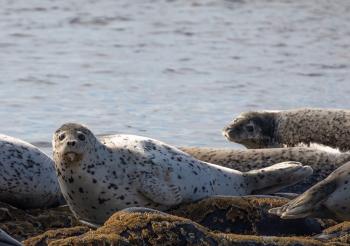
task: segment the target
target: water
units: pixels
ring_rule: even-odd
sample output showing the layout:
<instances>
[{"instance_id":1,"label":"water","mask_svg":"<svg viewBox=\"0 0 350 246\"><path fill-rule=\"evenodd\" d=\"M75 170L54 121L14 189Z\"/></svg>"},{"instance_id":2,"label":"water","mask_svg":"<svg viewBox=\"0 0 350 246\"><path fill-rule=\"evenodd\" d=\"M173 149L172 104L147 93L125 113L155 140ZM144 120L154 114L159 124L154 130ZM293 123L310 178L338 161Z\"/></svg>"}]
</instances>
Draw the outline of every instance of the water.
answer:
<instances>
[{"instance_id":1,"label":"water","mask_svg":"<svg viewBox=\"0 0 350 246\"><path fill-rule=\"evenodd\" d=\"M0 0L0 128L3 133L23 139L47 148L54 130L67 120L88 124L96 134L125 133L144 135L177 145L228 147L238 147L227 142L221 135L221 129L236 115L242 111L262 109L283 109L300 107L349 108L350 98L350 4L348 0L327 1L323 0L296 1L266 0L233 1L215 0L136 0L70 1Z\"/></svg>"}]
</instances>

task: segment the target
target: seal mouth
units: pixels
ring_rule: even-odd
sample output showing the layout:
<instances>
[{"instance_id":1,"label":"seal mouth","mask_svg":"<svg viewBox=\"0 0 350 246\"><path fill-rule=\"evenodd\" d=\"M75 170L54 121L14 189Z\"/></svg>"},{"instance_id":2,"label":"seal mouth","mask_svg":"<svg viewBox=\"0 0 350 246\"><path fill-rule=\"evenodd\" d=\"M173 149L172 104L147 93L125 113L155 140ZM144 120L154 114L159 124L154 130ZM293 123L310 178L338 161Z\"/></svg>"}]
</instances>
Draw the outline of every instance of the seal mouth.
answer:
<instances>
[{"instance_id":1,"label":"seal mouth","mask_svg":"<svg viewBox=\"0 0 350 246\"><path fill-rule=\"evenodd\" d=\"M77 162L81 160L82 158L82 154L79 154L75 152L69 151L68 153L67 151L64 155L64 160L68 162Z\"/></svg>"}]
</instances>

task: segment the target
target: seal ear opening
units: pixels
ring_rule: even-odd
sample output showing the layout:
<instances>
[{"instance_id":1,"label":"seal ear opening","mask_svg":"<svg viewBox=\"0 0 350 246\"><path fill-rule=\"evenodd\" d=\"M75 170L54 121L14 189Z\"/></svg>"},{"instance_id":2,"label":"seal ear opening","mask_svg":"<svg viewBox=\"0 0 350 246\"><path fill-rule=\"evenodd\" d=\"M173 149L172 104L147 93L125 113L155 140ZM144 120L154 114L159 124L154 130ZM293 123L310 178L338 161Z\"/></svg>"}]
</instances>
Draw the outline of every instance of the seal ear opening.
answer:
<instances>
[{"instance_id":1,"label":"seal ear opening","mask_svg":"<svg viewBox=\"0 0 350 246\"><path fill-rule=\"evenodd\" d=\"M273 193L278 191L286 187L290 186L299 182L313 173L312 167L308 166L303 166L302 163L289 161L290 162L284 162L273 165L272 166L256 170L254 170L244 173L244 177L248 178L247 183L252 186L251 189L251 194L264 194Z\"/></svg>"}]
</instances>

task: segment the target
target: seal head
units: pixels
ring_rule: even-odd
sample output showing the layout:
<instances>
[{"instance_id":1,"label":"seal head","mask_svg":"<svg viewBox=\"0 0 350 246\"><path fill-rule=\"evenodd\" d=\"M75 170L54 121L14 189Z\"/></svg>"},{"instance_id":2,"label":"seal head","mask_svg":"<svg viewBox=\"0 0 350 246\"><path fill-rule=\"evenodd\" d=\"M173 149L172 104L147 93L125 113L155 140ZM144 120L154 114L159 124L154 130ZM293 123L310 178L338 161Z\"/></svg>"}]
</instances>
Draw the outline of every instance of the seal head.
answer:
<instances>
[{"instance_id":1,"label":"seal head","mask_svg":"<svg viewBox=\"0 0 350 246\"><path fill-rule=\"evenodd\" d=\"M247 112L241 114L236 118L227 126L223 130L223 135L230 141L245 145L246 147L251 149L256 148L261 148L265 146L275 146L275 131L276 127L275 112L266 111L262 113L260 112Z\"/></svg>"},{"instance_id":2,"label":"seal head","mask_svg":"<svg viewBox=\"0 0 350 246\"><path fill-rule=\"evenodd\" d=\"M64 161L65 164L70 165L77 163L83 159L85 153L91 152L94 148L96 138L94 136L89 129L84 126L73 123L67 123L63 125L55 132L53 140L53 145L56 153L53 154L59 153Z\"/></svg>"}]
</instances>

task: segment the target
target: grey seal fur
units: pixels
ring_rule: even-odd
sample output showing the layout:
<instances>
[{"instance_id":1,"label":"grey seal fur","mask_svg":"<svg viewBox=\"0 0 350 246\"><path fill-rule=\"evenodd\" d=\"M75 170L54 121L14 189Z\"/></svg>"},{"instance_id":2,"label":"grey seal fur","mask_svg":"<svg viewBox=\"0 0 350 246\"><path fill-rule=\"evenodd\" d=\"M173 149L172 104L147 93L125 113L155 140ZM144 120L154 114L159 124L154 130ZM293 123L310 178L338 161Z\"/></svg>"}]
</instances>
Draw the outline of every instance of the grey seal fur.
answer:
<instances>
[{"instance_id":1,"label":"grey seal fur","mask_svg":"<svg viewBox=\"0 0 350 246\"><path fill-rule=\"evenodd\" d=\"M229 125L224 128L223 133L228 140L242 144L248 148L271 148L288 146L290 147L297 146L301 143L307 144L316 143L334 148L338 148L342 151L346 151L350 150L350 110L338 109L332 109L303 108L299 109L276 111L258 111L244 112L234 119Z\"/></svg>"},{"instance_id":2,"label":"grey seal fur","mask_svg":"<svg viewBox=\"0 0 350 246\"><path fill-rule=\"evenodd\" d=\"M323 180L336 169L350 160L350 152L342 152L329 148L321 148L318 146L314 145L310 147L291 147L283 148L261 149L242 149L220 148L194 147L180 147L181 150L191 155L197 159L226 167L244 172L254 169L263 168L278 163L286 161L296 161L312 167L313 173L311 176L294 185L287 187L280 191L287 192L302 193L317 183Z\"/></svg>"},{"instance_id":3,"label":"grey seal fur","mask_svg":"<svg viewBox=\"0 0 350 246\"><path fill-rule=\"evenodd\" d=\"M55 133L53 137L53 153L57 175L62 192L70 208L77 218L95 224L101 224L113 213L122 209L135 206L146 207L163 211L179 204L190 202L214 195L242 195L266 193L279 190L284 187L297 182L312 174L312 168L293 162L280 163L266 168L243 173L235 170L200 161L174 147L153 139L132 135L119 135L109 136L99 139L85 126L73 123L68 123L61 126Z\"/></svg>"},{"instance_id":4,"label":"grey seal fur","mask_svg":"<svg viewBox=\"0 0 350 246\"><path fill-rule=\"evenodd\" d=\"M324 180L318 183L299 196L283 206L271 209L268 211L272 214L278 215L283 219L292 219L310 217L334 219L340 221L345 221L350 220L350 161L334 171Z\"/></svg>"},{"instance_id":5,"label":"grey seal fur","mask_svg":"<svg viewBox=\"0 0 350 246\"><path fill-rule=\"evenodd\" d=\"M1 228L0 230L0 246L22 246L22 244L21 243L10 236L4 231Z\"/></svg>"},{"instance_id":6,"label":"grey seal fur","mask_svg":"<svg viewBox=\"0 0 350 246\"><path fill-rule=\"evenodd\" d=\"M36 147L26 142L16 138L4 135L0 135L0 201L5 202L20 208L40 208L56 206L63 202L62 196L55 172L53 160Z\"/></svg>"}]
</instances>

